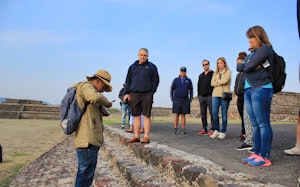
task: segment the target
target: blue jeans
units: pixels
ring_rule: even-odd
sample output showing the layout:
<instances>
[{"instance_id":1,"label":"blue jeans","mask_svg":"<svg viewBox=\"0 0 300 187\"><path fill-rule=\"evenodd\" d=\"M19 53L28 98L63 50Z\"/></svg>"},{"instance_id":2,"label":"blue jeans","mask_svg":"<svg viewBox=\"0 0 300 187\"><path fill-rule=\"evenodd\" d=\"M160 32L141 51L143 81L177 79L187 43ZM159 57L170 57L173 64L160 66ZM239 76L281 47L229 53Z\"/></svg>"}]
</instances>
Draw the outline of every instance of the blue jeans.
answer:
<instances>
[{"instance_id":1,"label":"blue jeans","mask_svg":"<svg viewBox=\"0 0 300 187\"><path fill-rule=\"evenodd\" d=\"M76 153L78 165L77 175L76 178L75 187L88 187L92 185L94 175L97 163L97 162L99 147L96 147L91 145L87 148L76 148Z\"/></svg>"},{"instance_id":2,"label":"blue jeans","mask_svg":"<svg viewBox=\"0 0 300 187\"><path fill-rule=\"evenodd\" d=\"M122 104L122 120L121 124L124 125L126 124L126 114L128 114L128 124L129 122L131 113L130 110L129 104L123 103Z\"/></svg>"},{"instance_id":3,"label":"blue jeans","mask_svg":"<svg viewBox=\"0 0 300 187\"><path fill-rule=\"evenodd\" d=\"M221 97L212 97L212 115L213 129L224 133L226 132L227 124L227 114L229 106L230 101L223 100ZM219 116L219 109L221 106L222 118L222 127L221 131L220 131Z\"/></svg>"},{"instance_id":4,"label":"blue jeans","mask_svg":"<svg viewBox=\"0 0 300 187\"><path fill-rule=\"evenodd\" d=\"M254 147L253 147L255 154L260 154L264 158L269 158L271 150L271 146L273 138L273 133L272 128L270 122L270 113L271 105L273 94L273 88L261 88L255 89L249 88L245 90L244 97L245 101L246 109L249 115L250 120L253 126L254 138Z\"/></svg>"}]
</instances>

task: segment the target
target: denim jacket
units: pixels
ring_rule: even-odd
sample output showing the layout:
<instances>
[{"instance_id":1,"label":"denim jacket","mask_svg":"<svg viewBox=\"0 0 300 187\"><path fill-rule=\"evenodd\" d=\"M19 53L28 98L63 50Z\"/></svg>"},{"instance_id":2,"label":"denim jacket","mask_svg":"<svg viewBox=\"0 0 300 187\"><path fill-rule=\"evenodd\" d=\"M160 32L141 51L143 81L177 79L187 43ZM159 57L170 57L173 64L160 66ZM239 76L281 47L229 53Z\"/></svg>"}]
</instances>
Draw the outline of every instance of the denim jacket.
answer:
<instances>
[{"instance_id":1,"label":"denim jacket","mask_svg":"<svg viewBox=\"0 0 300 187\"><path fill-rule=\"evenodd\" d=\"M270 46L266 45L264 45L258 48L258 49L247 56L245 60L245 63L237 64L237 71L242 72L244 71L245 73L244 75L246 80L247 80L253 90L254 89L259 88L265 85L272 83L272 81L270 75L271 70L272 72L274 60L273 54L273 50ZM264 68L262 64L266 62L267 59L270 63L269 67L265 68Z\"/></svg>"}]
</instances>

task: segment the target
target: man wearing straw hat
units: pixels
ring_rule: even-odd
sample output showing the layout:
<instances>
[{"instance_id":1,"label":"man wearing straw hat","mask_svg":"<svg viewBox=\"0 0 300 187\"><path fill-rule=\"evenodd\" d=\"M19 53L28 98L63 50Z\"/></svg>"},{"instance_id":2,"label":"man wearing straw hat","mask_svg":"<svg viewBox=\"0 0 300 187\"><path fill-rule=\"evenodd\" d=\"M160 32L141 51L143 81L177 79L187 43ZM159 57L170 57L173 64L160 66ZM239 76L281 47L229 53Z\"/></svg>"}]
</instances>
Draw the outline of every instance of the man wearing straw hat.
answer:
<instances>
[{"instance_id":1,"label":"man wearing straw hat","mask_svg":"<svg viewBox=\"0 0 300 187\"><path fill-rule=\"evenodd\" d=\"M87 81L80 82L72 86L76 88L76 97L78 104L79 108L84 108L86 102L89 102L86 111L82 117L77 131L75 135L74 142L75 146L78 165L75 187L91 186L93 181L94 173L96 168L97 162L98 153L99 149L103 143L103 129L102 114L100 110L102 105L108 108L112 106L112 102L108 101L108 100L101 92L112 92L112 87L110 83L111 79L111 75L105 70L99 70L92 76L87 76Z\"/></svg>"}]
</instances>

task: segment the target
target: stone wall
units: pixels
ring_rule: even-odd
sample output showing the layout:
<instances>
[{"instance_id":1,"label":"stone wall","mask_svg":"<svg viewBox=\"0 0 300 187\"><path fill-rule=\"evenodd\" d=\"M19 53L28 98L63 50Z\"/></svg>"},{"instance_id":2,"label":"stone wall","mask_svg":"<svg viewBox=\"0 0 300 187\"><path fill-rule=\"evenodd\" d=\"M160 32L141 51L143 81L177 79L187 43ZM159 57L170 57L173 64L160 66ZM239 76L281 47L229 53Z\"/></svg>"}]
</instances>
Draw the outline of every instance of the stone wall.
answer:
<instances>
[{"instance_id":1,"label":"stone wall","mask_svg":"<svg viewBox=\"0 0 300 187\"><path fill-rule=\"evenodd\" d=\"M16 99L6 99L5 103L0 103L0 118L13 119L36 119L55 120L59 119L59 115L60 107L58 106L51 106L45 105L40 101L21 99L22 100Z\"/></svg>"},{"instance_id":2,"label":"stone wall","mask_svg":"<svg viewBox=\"0 0 300 187\"><path fill-rule=\"evenodd\" d=\"M31 100L7 99L5 103L0 103L0 118L19 119L59 119L60 106L53 106L45 105L40 101ZM274 95L271 108L271 120L274 121L293 121L293 122L298 120L298 115L300 104L300 93L288 92L282 92ZM237 110L237 97L233 92L233 98L230 104L228 112L228 119L240 119L239 114ZM158 107L154 107L151 113L155 116L173 116L171 108ZM200 109L200 104L196 96L191 103L191 117L201 118Z\"/></svg>"},{"instance_id":3,"label":"stone wall","mask_svg":"<svg viewBox=\"0 0 300 187\"><path fill-rule=\"evenodd\" d=\"M271 120L274 121L297 121L300 104L300 93L288 92L279 92L281 93L274 94L271 109ZM233 91L233 98L230 104L228 112L228 118L231 119L240 119L240 117L237 108L237 97ZM194 117L199 118L201 117L200 110L200 105L197 97L194 97L194 98L191 104L191 116ZM172 114L172 109L168 108L154 107L152 113L157 116L171 116Z\"/></svg>"}]
</instances>

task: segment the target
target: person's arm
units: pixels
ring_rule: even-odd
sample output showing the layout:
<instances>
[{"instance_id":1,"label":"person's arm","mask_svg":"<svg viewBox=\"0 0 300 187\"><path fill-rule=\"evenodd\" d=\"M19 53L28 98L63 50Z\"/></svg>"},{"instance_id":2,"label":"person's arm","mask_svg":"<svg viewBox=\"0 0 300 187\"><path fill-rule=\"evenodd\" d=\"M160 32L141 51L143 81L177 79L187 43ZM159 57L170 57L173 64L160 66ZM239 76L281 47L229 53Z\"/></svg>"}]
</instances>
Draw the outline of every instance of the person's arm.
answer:
<instances>
[{"instance_id":1,"label":"person's arm","mask_svg":"<svg viewBox=\"0 0 300 187\"><path fill-rule=\"evenodd\" d=\"M159 84L159 76L157 68L153 63L153 67L152 80L152 90L153 94L156 92Z\"/></svg>"},{"instance_id":2,"label":"person's arm","mask_svg":"<svg viewBox=\"0 0 300 187\"><path fill-rule=\"evenodd\" d=\"M250 61L246 64L244 72L245 70L246 74L247 72L251 72L256 71L258 67L262 65L273 53L273 51L271 47L267 45L262 45L264 46L259 47L256 52L254 53L250 59Z\"/></svg>"},{"instance_id":3,"label":"person's arm","mask_svg":"<svg viewBox=\"0 0 300 187\"><path fill-rule=\"evenodd\" d=\"M212 77L211 82L211 86L214 87L219 86L218 81L219 80L216 80L220 78L217 78L217 73L215 72Z\"/></svg>"},{"instance_id":4,"label":"person's arm","mask_svg":"<svg viewBox=\"0 0 300 187\"><path fill-rule=\"evenodd\" d=\"M243 72L245 67L246 63L237 63L236 70L239 72Z\"/></svg>"},{"instance_id":5,"label":"person's arm","mask_svg":"<svg viewBox=\"0 0 300 187\"><path fill-rule=\"evenodd\" d=\"M191 82L189 90L190 94L189 92L190 96L190 104L192 102L193 98L193 85L191 79L190 80L190 84Z\"/></svg>"},{"instance_id":6,"label":"person's arm","mask_svg":"<svg viewBox=\"0 0 300 187\"><path fill-rule=\"evenodd\" d=\"M218 80L218 84L221 85L223 85L228 84L228 83L231 79L231 71L228 69L222 74L221 79Z\"/></svg>"},{"instance_id":7,"label":"person's arm","mask_svg":"<svg viewBox=\"0 0 300 187\"><path fill-rule=\"evenodd\" d=\"M171 84L170 89L170 98L172 102L174 101L174 97L175 83L175 79L174 79Z\"/></svg>"},{"instance_id":8,"label":"person's arm","mask_svg":"<svg viewBox=\"0 0 300 187\"><path fill-rule=\"evenodd\" d=\"M200 87L201 83L200 78L201 80L201 74L200 74L198 79L197 88L197 96L201 95L200 94Z\"/></svg>"}]
</instances>

